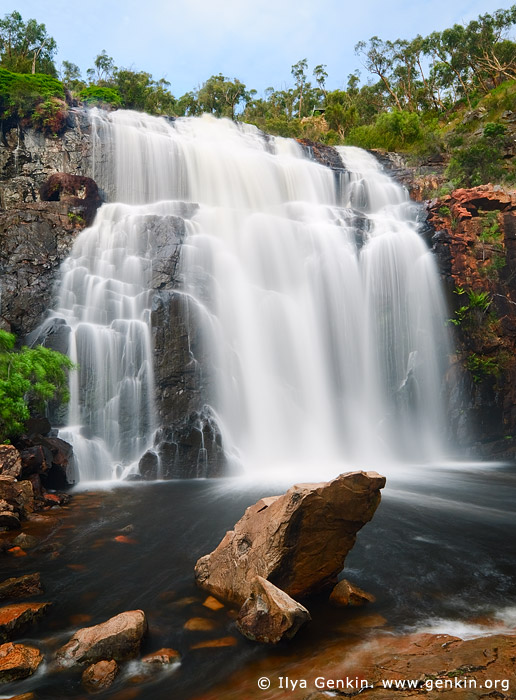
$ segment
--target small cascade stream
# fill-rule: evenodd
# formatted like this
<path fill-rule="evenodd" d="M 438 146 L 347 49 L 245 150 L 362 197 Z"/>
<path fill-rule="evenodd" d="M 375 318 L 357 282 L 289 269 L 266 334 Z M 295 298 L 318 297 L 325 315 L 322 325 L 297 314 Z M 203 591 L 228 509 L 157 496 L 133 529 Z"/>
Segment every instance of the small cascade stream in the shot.
<path fill-rule="evenodd" d="M 448 350 L 444 308 L 434 261 L 418 232 L 417 209 L 404 190 L 383 172 L 373 156 L 356 148 L 338 148 L 345 168 L 339 173 L 316 163 L 296 141 L 263 136 L 256 128 L 210 117 L 167 120 L 125 111 L 107 112 L 91 111 L 95 147 L 93 175 L 109 202 L 100 209 L 93 226 L 81 233 L 64 267 L 58 305 L 53 313 L 70 327 L 70 354 L 80 367 L 72 376 L 68 426 L 60 433 L 74 444 L 80 480 L 116 479 L 137 471 L 141 455 L 152 446 L 157 425 L 153 389 L 153 352 L 149 322 L 153 292 L 150 285 L 153 265 L 151 217 L 180 216 L 185 201 L 199 206 L 185 223 L 187 235 L 181 251 L 180 280 L 187 315 L 200 329 L 209 378 L 204 399 L 219 427 L 228 460 L 255 476 L 265 470 L 287 472 L 291 466 L 316 476 L 326 464 L 336 474 L 344 464 L 374 466 L 401 460 L 438 461 L 445 455 L 441 379 Z"/>

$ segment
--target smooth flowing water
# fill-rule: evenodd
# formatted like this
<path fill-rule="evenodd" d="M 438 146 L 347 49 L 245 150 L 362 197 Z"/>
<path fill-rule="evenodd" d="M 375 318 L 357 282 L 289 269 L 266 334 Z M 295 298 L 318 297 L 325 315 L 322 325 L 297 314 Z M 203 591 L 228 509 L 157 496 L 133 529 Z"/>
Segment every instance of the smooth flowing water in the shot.
<path fill-rule="evenodd" d="M 140 661 L 123 664 L 114 685 L 102 698 L 148 700 L 218 700 L 284 697 L 277 689 L 277 676 L 314 678 L 322 673 L 319 667 L 300 676 L 300 664 L 308 669 L 315 654 L 325 654 L 328 645 L 342 643 L 334 661 L 339 669 L 362 643 L 382 633 L 386 650 L 397 632 L 419 629 L 470 637 L 512 630 L 516 622 L 516 521 L 514 517 L 516 477 L 512 468 L 471 467 L 458 469 L 411 470 L 391 475 L 380 506 L 372 521 L 358 535 L 357 543 L 346 559 L 345 577 L 376 596 L 376 602 L 359 609 L 330 607 L 324 599 L 304 601 L 314 619 L 290 641 L 275 648 L 253 643 L 240 635 L 228 607 L 213 612 L 203 604 L 207 594 L 194 586 L 193 568 L 197 559 L 214 548 L 226 532 L 258 498 L 283 492 L 287 484 L 243 484 L 241 479 L 203 480 L 172 480 L 168 482 L 124 484 L 99 492 L 75 490 L 70 506 L 46 515 L 56 528 L 42 539 L 42 516 L 26 525 L 27 531 L 41 541 L 22 558 L 3 557 L 0 562 L 1 579 L 39 571 L 46 595 L 36 599 L 54 602 L 38 628 L 31 628 L 22 642 L 41 648 L 47 661 L 33 677 L 1 687 L 0 698 L 34 691 L 40 700 L 85 698 L 80 672 L 54 673 L 51 662 L 54 653 L 78 628 L 99 623 L 125 610 L 143 609 L 150 623 L 142 655 L 167 647 L 179 651 L 182 663 L 147 677 Z M 274 679 L 275 694 L 266 694 L 256 686 L 261 675 Z M 190 622 L 201 617 L 208 629 L 197 629 Z M 308 691 L 290 695 L 301 700 Z M 0 544 L 11 535 L 0 533 Z"/>
<path fill-rule="evenodd" d="M 200 325 L 209 362 L 211 392 L 204 399 L 217 419 L 228 457 L 252 474 L 268 470 L 317 472 L 313 465 L 332 464 L 334 474 L 343 470 L 343 463 L 372 466 L 400 460 L 435 461 L 443 458 L 443 407 L 440 394 L 442 371 L 448 349 L 443 306 L 434 261 L 418 233 L 417 210 L 404 189 L 383 173 L 373 156 L 356 148 L 338 148 L 345 167 L 338 173 L 318 163 L 295 141 L 264 136 L 256 128 L 207 117 L 169 121 L 131 112 L 93 112 L 94 176 L 110 203 L 100 208 L 93 226 L 81 233 L 65 266 L 56 314 L 71 328 L 70 353 L 81 369 L 73 375 L 68 425 L 62 435 L 74 444 L 81 479 L 111 479 L 136 471 L 139 457 L 152 446 L 154 429 L 152 350 L 149 323 L 151 303 L 152 242 L 145 226 L 146 217 L 179 214 L 181 201 L 200 204 L 193 218 L 186 222 L 188 235 L 181 254 L 182 287 L 190 318 Z"/>

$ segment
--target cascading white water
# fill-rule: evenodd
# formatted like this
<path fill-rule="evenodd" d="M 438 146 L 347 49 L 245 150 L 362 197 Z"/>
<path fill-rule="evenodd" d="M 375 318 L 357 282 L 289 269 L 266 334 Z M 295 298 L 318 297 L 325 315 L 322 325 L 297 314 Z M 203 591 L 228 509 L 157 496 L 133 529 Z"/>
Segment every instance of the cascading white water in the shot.
<path fill-rule="evenodd" d="M 206 399 L 218 421 L 227 455 L 253 472 L 278 464 L 315 465 L 325 462 L 377 465 L 402 458 L 424 460 L 442 457 L 441 362 L 447 348 L 443 306 L 433 259 L 417 232 L 416 211 L 404 190 L 384 174 L 373 156 L 354 148 L 338 148 L 347 170 L 339 180 L 331 170 L 309 159 L 296 141 L 265 137 L 254 128 L 208 117 L 172 121 L 121 111 L 108 114 L 95 112 L 91 118 L 99 142 L 94 177 L 114 203 L 100 208 L 94 226 L 82 233 L 65 265 L 58 311 L 71 328 L 71 355 L 82 367 L 73 382 L 68 433 L 77 452 L 81 478 L 107 478 L 133 471 L 140 456 L 152 443 L 154 424 L 152 397 L 152 351 L 149 331 L 151 246 L 145 226 L 146 216 L 177 214 L 181 200 L 199 203 L 199 210 L 187 224 L 188 236 L 182 251 L 181 266 L 185 297 L 202 333 L 210 357 L 213 391 Z"/>

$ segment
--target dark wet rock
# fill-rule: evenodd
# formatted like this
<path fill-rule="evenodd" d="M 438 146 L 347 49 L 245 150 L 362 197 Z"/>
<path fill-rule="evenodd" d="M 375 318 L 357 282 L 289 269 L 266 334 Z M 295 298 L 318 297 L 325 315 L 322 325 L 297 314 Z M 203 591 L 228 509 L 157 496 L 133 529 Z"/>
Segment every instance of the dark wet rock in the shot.
<path fill-rule="evenodd" d="M 86 668 L 82 675 L 82 683 L 87 692 L 92 694 L 101 692 L 108 689 L 113 683 L 119 672 L 119 666 L 115 660 L 102 660 Z"/>
<path fill-rule="evenodd" d="M 13 544 L 22 548 L 26 550 L 34 547 L 38 545 L 39 540 L 35 537 L 26 533 L 22 532 L 13 540 Z"/>
<path fill-rule="evenodd" d="M 0 683 L 8 683 L 28 677 L 36 671 L 43 660 L 43 655 L 39 649 L 25 645 L 18 644 L 7 643 L 0 645 Z"/>
<path fill-rule="evenodd" d="M 143 478 L 147 480 L 154 480 L 158 478 L 159 474 L 159 459 L 157 454 L 153 451 L 147 451 L 142 457 L 139 462 L 139 470 L 140 474 Z"/>
<path fill-rule="evenodd" d="M 294 598 L 301 598 L 335 585 L 347 554 L 354 545 L 358 530 L 371 519 L 380 501 L 380 490 L 385 484 L 385 478 L 374 472 L 351 472 L 324 483 L 295 485 L 284 495 L 262 499 L 247 509 L 244 515 L 213 552 L 199 559 L 195 567 L 195 574 L 198 585 L 218 598 L 241 606 L 251 594 L 251 583 L 256 576 L 261 576 Z"/>
<path fill-rule="evenodd" d="M 9 578 L 0 582 L 0 600 L 23 598 L 27 598 L 44 593 L 42 586 L 39 572 L 18 577 Z"/>
<path fill-rule="evenodd" d="M 61 172 L 52 174 L 41 186 L 39 192 L 41 201 L 50 202 L 57 201 L 66 202 L 69 206 L 75 217 L 81 217 L 87 225 L 91 225 L 97 209 L 101 203 L 97 185 L 95 181 L 89 177 Z"/>
<path fill-rule="evenodd" d="M 0 475 L 11 476 L 15 478 L 19 478 L 22 468 L 20 453 L 13 445 L 0 445 Z"/>
<path fill-rule="evenodd" d="M 335 148 L 318 142 L 314 142 L 309 139 L 297 139 L 297 140 L 307 152 L 310 157 L 329 168 L 336 170 L 344 170 L 344 165 L 338 152 Z"/>
<path fill-rule="evenodd" d="M 51 605 L 51 603 L 18 603 L 0 607 L 0 641 L 6 641 L 11 639 L 35 623 Z"/>
<path fill-rule="evenodd" d="M 311 619 L 308 610 L 294 600 L 284 592 L 262 577 L 256 576 L 251 585 L 251 592 L 240 611 L 236 623 L 239 630 L 246 637 L 254 641 L 271 644 L 275 644 L 284 639 L 291 639 L 305 623 Z"/>
<path fill-rule="evenodd" d="M 21 524 L 19 518 L 16 513 L 13 512 L 12 506 L 6 503 L 7 508 L 3 508 L 0 504 L 0 528 L 4 530 L 16 530 L 21 528 Z M 5 504 L 5 501 L 0 502 Z"/>
<path fill-rule="evenodd" d="M 81 629 L 76 632 L 67 644 L 56 652 L 56 660 L 59 666 L 64 668 L 79 665 L 91 664 L 101 660 L 110 660 L 121 661 L 133 658 L 138 655 L 142 640 L 147 630 L 147 622 L 144 612 L 140 610 L 134 610 L 121 613 L 101 624 Z"/>
<path fill-rule="evenodd" d="M 375 602 L 375 597 L 371 594 L 367 593 L 357 586 L 355 586 L 345 579 L 342 579 L 335 587 L 332 591 L 329 599 L 332 604 L 338 607 L 355 606 L 361 606 L 371 602 Z"/>
<path fill-rule="evenodd" d="M 22 463 L 22 478 L 27 479 L 32 475 L 45 473 L 49 471 L 52 461 L 52 456 L 49 450 L 40 445 L 36 445 L 31 447 L 21 450 L 20 454 Z"/>

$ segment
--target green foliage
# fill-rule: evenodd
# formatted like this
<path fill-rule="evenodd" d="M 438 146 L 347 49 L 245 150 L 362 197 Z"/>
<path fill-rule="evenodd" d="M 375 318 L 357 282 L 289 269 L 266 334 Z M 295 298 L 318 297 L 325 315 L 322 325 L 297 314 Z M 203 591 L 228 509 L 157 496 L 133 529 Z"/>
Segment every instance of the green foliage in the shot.
<path fill-rule="evenodd" d="M 501 370 L 499 363 L 496 358 L 478 355 L 479 354 L 473 352 L 468 357 L 466 361 L 466 367 L 472 375 L 473 380 L 475 383 L 479 383 L 488 377 L 498 377 Z"/>
<path fill-rule="evenodd" d="M 456 187 L 471 187 L 490 182 L 499 182 L 504 179 L 503 156 L 502 145 L 498 138 L 493 139 L 484 137 L 469 145 L 455 150 L 445 174 L 452 180 Z"/>
<path fill-rule="evenodd" d="M 383 148 L 390 151 L 399 150 L 404 151 L 408 149 L 421 139 L 422 133 L 420 116 L 415 113 L 395 110 L 379 114 L 374 124 L 357 127 L 351 130 L 346 140 L 348 144 L 368 148 Z"/>
<path fill-rule="evenodd" d="M 103 87 L 94 85 L 81 89 L 78 95 L 79 99 L 89 104 L 104 104 L 116 107 L 122 107 L 122 101 L 120 95 L 117 90 L 109 87 Z"/>
<path fill-rule="evenodd" d="M 454 317 L 447 321 L 457 327 L 463 326 L 467 321 L 470 325 L 473 318 L 471 311 L 477 309 L 484 313 L 488 310 L 491 304 L 491 299 L 488 291 L 476 292 L 472 289 L 466 290 L 461 287 L 456 287 L 454 293 L 460 296 L 468 296 L 468 303 L 460 306 L 454 313 Z"/>
<path fill-rule="evenodd" d="M 68 400 L 66 371 L 75 368 L 69 358 L 57 352 L 41 346 L 31 349 L 24 347 L 15 352 L 15 336 L 0 329 L 0 443 L 23 432 L 25 423 L 30 416 L 30 406 L 42 409 L 46 401 L 53 399 Z"/>
<path fill-rule="evenodd" d="M 439 211 L 440 216 L 447 217 L 448 217 L 451 215 L 451 211 L 449 207 L 450 206 L 441 206 L 438 211 Z"/>
<path fill-rule="evenodd" d="M 483 213 L 482 230 L 479 235 L 480 240 L 483 242 L 489 242 L 497 240 L 501 237 L 502 233 L 498 219 L 498 213 L 494 211 Z"/>
<path fill-rule="evenodd" d="M 471 289 L 467 292 L 469 304 L 469 309 L 477 308 L 485 312 L 490 307 L 491 303 L 489 292 L 485 291 L 480 292 L 476 292 Z"/>
<path fill-rule="evenodd" d="M 488 138 L 491 137 L 495 137 L 504 136 L 506 132 L 506 128 L 503 124 L 490 122 L 485 125 L 483 132 L 483 136 Z"/>
<path fill-rule="evenodd" d="M 47 74 L 18 74 L 0 68 L 0 118 L 6 120 L 15 119 L 26 120 L 34 126 L 49 133 L 58 133 L 64 125 L 67 109 L 64 99 L 64 89 L 62 83 Z"/>

